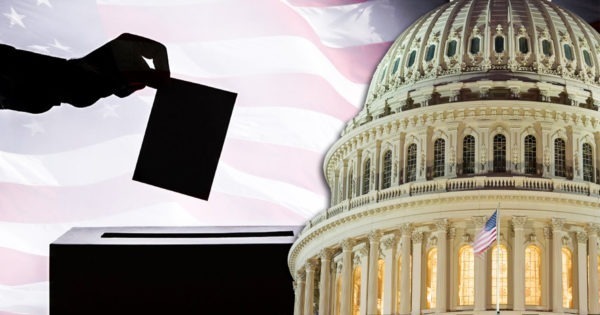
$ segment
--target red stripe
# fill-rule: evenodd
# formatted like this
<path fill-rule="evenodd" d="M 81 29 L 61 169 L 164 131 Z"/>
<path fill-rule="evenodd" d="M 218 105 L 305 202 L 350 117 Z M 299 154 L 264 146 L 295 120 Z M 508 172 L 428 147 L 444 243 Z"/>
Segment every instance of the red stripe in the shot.
<path fill-rule="evenodd" d="M 48 257 L 25 253 L 7 248 L 0 247 L 0 265 L 2 266 L 0 269 L 0 285 L 7 285 L 12 286 L 40 282 L 48 280 L 48 270 L 49 266 Z"/>

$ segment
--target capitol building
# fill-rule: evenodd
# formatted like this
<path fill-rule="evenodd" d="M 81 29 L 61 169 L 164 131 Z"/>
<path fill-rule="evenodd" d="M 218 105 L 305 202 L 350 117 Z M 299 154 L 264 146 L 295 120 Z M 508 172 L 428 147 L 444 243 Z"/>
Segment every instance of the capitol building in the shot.
<path fill-rule="evenodd" d="M 600 314 L 600 34 L 579 17 L 547 0 L 454 0 L 421 17 L 397 38 L 375 71 L 363 108 L 345 127 L 339 140 L 329 149 L 324 160 L 324 174 L 331 191 L 331 205 L 309 220 L 289 253 L 288 264 L 294 279 L 295 315 L 495 314 L 497 301 L 503 314 Z M 500 240 L 481 256 L 473 253 L 473 241 L 497 207 L 499 211 Z"/>

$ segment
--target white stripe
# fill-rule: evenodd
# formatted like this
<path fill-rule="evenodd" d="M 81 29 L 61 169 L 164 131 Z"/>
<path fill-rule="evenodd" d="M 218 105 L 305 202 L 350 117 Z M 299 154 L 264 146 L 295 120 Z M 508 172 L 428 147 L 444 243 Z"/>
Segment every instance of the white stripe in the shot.
<path fill-rule="evenodd" d="M 308 22 L 324 44 L 331 47 L 344 47 L 364 45 L 392 41 L 396 39 L 400 30 L 410 22 L 398 16 L 400 6 L 398 0 L 375 0 L 361 3 L 337 6 L 321 7 L 300 7 L 291 5 L 286 2 L 290 8 L 297 12 Z"/>
<path fill-rule="evenodd" d="M 0 312 L 2 311 L 20 314 L 26 314 L 39 315 L 48 314 L 49 304 L 48 298 L 49 290 L 49 282 L 40 282 L 25 285 L 11 286 L 0 285 Z"/>
<path fill-rule="evenodd" d="M 327 80 L 339 94 L 356 107 L 362 106 L 367 85 L 354 83 L 341 74 L 326 56 L 310 41 L 301 37 L 287 36 L 273 36 L 244 39 L 229 40 L 182 44 L 168 44 L 171 72 L 189 76 L 218 78 L 218 77 L 281 73 L 298 73 L 318 75 Z"/>
<path fill-rule="evenodd" d="M 212 4 L 216 3 L 220 4 L 228 2 L 237 2 L 240 0 L 96 0 L 96 3 L 100 5 L 128 6 L 142 6 L 146 7 L 155 6 L 168 6 L 170 7 L 179 5 L 204 4 Z"/>
<path fill-rule="evenodd" d="M 182 208 L 178 204 L 169 202 L 141 208 L 135 210 L 101 218 L 96 218 L 88 220 L 64 223 L 47 224 L 31 223 L 20 223 L 0 222 L 0 247 L 3 247 L 23 252 L 37 255 L 48 256 L 49 245 L 72 227 L 133 226 L 183 226 L 198 225 L 200 222 L 186 210 Z"/>
<path fill-rule="evenodd" d="M 212 189 L 218 191 L 238 196 L 245 197 L 272 202 L 283 206 L 292 210 L 297 213 L 309 218 L 315 214 L 320 210 L 326 207 L 326 197 L 308 190 L 283 182 L 264 178 L 247 174 L 223 163 L 220 163 L 217 171 L 218 175 L 213 183 Z M 290 165 L 290 171 L 295 172 L 292 165 Z"/>

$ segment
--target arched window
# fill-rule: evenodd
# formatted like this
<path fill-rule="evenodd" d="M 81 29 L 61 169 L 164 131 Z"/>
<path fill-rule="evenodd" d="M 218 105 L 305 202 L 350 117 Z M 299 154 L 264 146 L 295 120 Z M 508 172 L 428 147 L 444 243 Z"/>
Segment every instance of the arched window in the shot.
<path fill-rule="evenodd" d="M 565 142 L 563 139 L 557 138 L 554 142 L 554 149 L 555 171 L 555 176 L 566 177 L 566 159 Z"/>
<path fill-rule="evenodd" d="M 506 172 L 506 140 L 505 136 L 501 134 L 496 134 L 493 139 L 493 172 Z"/>
<path fill-rule="evenodd" d="M 409 55 L 407 65 L 409 68 L 413 66 L 416 58 L 416 50 L 413 50 Z"/>
<path fill-rule="evenodd" d="M 459 272 L 458 291 L 459 305 L 463 306 L 472 305 L 474 304 L 474 258 L 473 247 L 468 245 L 460 248 L 459 253 L 459 261 L 458 259 Z"/>
<path fill-rule="evenodd" d="M 568 308 L 573 308 L 573 300 L 574 294 L 573 289 L 573 266 L 572 253 L 568 248 L 564 247 L 562 249 L 562 286 L 563 294 L 562 292 L 563 302 L 563 307 Z"/>
<path fill-rule="evenodd" d="M 542 288 L 541 271 L 541 260 L 542 262 L 541 250 L 536 245 L 529 245 L 525 251 L 525 301 L 526 305 L 541 305 Z"/>
<path fill-rule="evenodd" d="M 387 67 L 386 67 L 381 74 L 380 78 L 380 82 L 384 80 L 387 73 Z"/>
<path fill-rule="evenodd" d="M 431 309 L 436 307 L 436 301 L 437 269 L 437 249 L 433 247 L 429 252 L 427 256 L 427 266 L 426 289 L 426 296 L 427 308 Z"/>
<path fill-rule="evenodd" d="M 475 138 L 470 135 L 466 135 L 463 140 L 463 174 L 475 174 Z"/>
<path fill-rule="evenodd" d="M 427 50 L 425 60 L 427 62 L 431 61 L 434 57 L 435 55 L 436 45 L 432 44 L 427 48 Z"/>
<path fill-rule="evenodd" d="M 445 175 L 445 140 L 443 139 L 437 139 L 434 144 L 434 177 L 440 177 Z"/>
<path fill-rule="evenodd" d="M 496 53 L 502 53 L 504 50 L 504 37 L 502 36 L 496 36 L 494 40 L 494 49 Z"/>
<path fill-rule="evenodd" d="M 353 275 L 352 298 L 352 314 L 354 315 L 358 315 L 360 314 L 361 292 L 361 267 L 359 266 L 355 266 L 353 271 Z"/>
<path fill-rule="evenodd" d="M 457 41 L 455 40 L 450 40 L 447 45 L 447 49 L 446 56 L 448 57 L 452 57 L 456 54 L 457 48 Z"/>
<path fill-rule="evenodd" d="M 491 249 L 491 262 L 492 266 L 491 275 L 491 298 L 492 304 L 496 305 L 497 297 L 497 279 L 499 279 L 500 304 L 508 304 L 508 256 L 507 249 L 505 245 L 499 245 L 499 251 L 498 248 L 498 244 Z M 498 277 L 496 272 L 499 267 L 499 278 Z M 498 254 L 500 255 L 498 260 Z"/>
<path fill-rule="evenodd" d="M 395 60 L 395 61 L 393 65 L 392 74 L 395 74 L 397 72 L 399 65 L 400 59 L 398 58 L 396 59 Z"/>
<path fill-rule="evenodd" d="M 406 182 L 412 182 L 416 180 L 417 164 L 417 146 L 416 144 L 412 144 L 408 146 L 407 153 L 406 175 Z"/>
<path fill-rule="evenodd" d="M 383 164 L 382 185 L 382 189 L 385 189 L 391 187 L 392 167 L 392 152 L 393 151 L 389 150 L 384 153 Z"/>
<path fill-rule="evenodd" d="M 530 174 L 535 175 L 536 173 L 536 138 L 532 135 L 527 135 L 524 140 L 524 170 L 526 174 Z"/>
<path fill-rule="evenodd" d="M 519 47 L 519 51 L 523 54 L 527 54 L 529 51 L 529 45 L 528 41 L 526 37 L 520 37 L 518 40 Z"/>
<path fill-rule="evenodd" d="M 565 58 L 569 60 L 569 61 L 573 61 L 574 59 L 574 57 L 572 49 L 570 45 L 569 44 L 565 44 L 563 45 L 565 56 Z"/>
<path fill-rule="evenodd" d="M 588 67 L 592 67 L 593 66 L 590 54 L 587 50 L 583 50 L 583 55 L 585 63 Z"/>
<path fill-rule="evenodd" d="M 362 182 L 362 194 L 365 194 L 369 192 L 370 184 L 371 164 L 371 163 L 370 159 L 367 159 L 364 163 L 363 175 Z"/>
<path fill-rule="evenodd" d="M 469 50 L 471 54 L 478 54 L 480 50 L 480 41 L 481 41 L 479 37 L 473 37 L 470 42 L 470 50 Z"/>
<path fill-rule="evenodd" d="M 542 42 L 542 51 L 544 55 L 548 57 L 552 56 L 552 45 L 550 41 L 545 39 Z"/>
<path fill-rule="evenodd" d="M 593 153 L 592 146 L 588 143 L 584 143 L 582 149 L 583 172 L 583 177 L 584 181 L 594 182 L 594 174 L 593 157 Z"/>
<path fill-rule="evenodd" d="M 379 259 L 378 262 L 378 281 L 377 302 L 377 313 L 378 315 L 382 315 L 383 313 L 383 308 L 384 286 L 384 280 L 385 264 L 383 259 Z"/>

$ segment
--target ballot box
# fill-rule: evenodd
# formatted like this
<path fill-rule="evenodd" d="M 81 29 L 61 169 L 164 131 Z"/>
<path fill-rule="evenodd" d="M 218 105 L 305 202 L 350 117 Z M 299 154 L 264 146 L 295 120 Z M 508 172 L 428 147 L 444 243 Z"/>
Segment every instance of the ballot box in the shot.
<path fill-rule="evenodd" d="M 287 263 L 287 254 L 301 227 L 274 226 L 270 227 L 143 227 L 73 228 L 50 245 L 50 315 L 141 314 L 292 314 L 294 299 L 292 280 Z"/>

